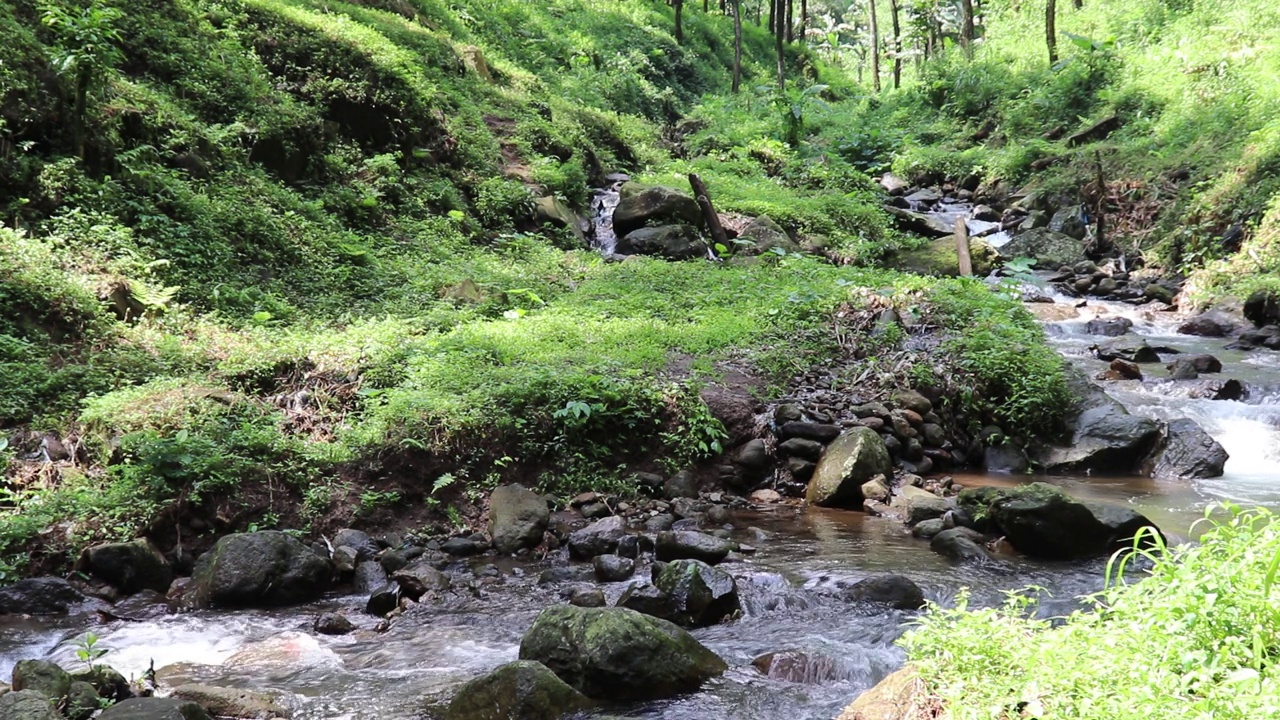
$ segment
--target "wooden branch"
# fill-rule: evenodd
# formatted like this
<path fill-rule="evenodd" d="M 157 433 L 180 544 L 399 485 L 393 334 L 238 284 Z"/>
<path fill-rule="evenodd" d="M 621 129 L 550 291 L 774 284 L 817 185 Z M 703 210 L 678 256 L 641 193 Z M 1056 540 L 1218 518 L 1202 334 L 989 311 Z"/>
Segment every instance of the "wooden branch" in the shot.
<path fill-rule="evenodd" d="M 706 185 L 697 174 L 690 174 L 688 178 L 697 202 L 702 211 L 705 223 L 714 244 L 725 248 L 729 247 L 729 240 L 711 201 Z"/>
<path fill-rule="evenodd" d="M 957 218 L 955 235 L 957 246 L 958 262 L 960 275 L 964 277 L 969 277 L 973 275 L 972 261 L 970 252 L 969 235 L 965 218 Z"/>

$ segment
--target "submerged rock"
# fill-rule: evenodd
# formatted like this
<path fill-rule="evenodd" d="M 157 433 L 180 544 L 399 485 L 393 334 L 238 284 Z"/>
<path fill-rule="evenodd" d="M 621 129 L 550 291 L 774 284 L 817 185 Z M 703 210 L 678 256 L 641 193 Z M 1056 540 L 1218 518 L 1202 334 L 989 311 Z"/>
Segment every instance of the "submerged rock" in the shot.
<path fill-rule="evenodd" d="M 469 681 L 457 691 L 444 713 L 444 720 L 555 720 L 590 706 L 590 700 L 556 676 L 550 669 L 537 662 L 521 660 L 502 665 L 487 675 Z"/>
<path fill-rule="evenodd" d="M 198 559 L 192 578 L 192 586 L 186 597 L 193 606 L 252 607 L 265 607 L 299 603 L 315 599 L 328 588 L 332 569 L 331 563 L 285 532 L 270 530 L 260 532 L 228 535 L 220 539 L 213 548 Z"/>
<path fill-rule="evenodd" d="M 198 704 L 214 716 L 235 718 L 239 720 L 270 720 L 274 718 L 282 718 L 286 720 L 291 717 L 291 712 L 280 704 L 274 695 L 266 693 L 236 688 L 227 688 L 196 684 L 186 684 L 173 689 L 171 697 L 181 700 L 191 701 Z"/>
<path fill-rule="evenodd" d="M 798 650 L 785 650 L 758 656 L 751 663 L 760 673 L 771 679 L 800 684 L 818 685 L 851 679 L 851 673 L 838 661 L 825 655 Z"/>
<path fill-rule="evenodd" d="M 854 427 L 844 432 L 824 452 L 806 490 L 806 500 L 816 505 L 860 509 L 863 501 L 861 486 L 878 475 L 888 476 L 892 475 L 892 462 L 884 441 L 878 433 L 866 427 Z"/>
<path fill-rule="evenodd" d="M 914 581 L 902 575 L 888 574 L 864 579 L 846 590 L 845 597 L 854 601 L 884 604 L 896 609 L 905 610 L 914 610 L 922 608 L 925 604 L 924 592 Z"/>
<path fill-rule="evenodd" d="M 541 662 L 565 682 L 588 697 L 620 702 L 659 699 L 696 690 L 706 681 L 723 673 L 727 668 L 725 662 L 682 629 L 672 623 L 623 608 L 603 608 L 595 609 L 558 606 L 544 609 L 520 643 L 520 659 Z"/>

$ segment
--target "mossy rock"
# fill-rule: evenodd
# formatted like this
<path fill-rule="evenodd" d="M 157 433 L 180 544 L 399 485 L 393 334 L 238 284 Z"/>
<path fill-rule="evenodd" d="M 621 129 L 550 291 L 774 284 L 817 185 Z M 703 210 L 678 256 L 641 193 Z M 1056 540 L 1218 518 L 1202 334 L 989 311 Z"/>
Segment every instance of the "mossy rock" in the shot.
<path fill-rule="evenodd" d="M 42 694 L 33 690 L 7 692 L 0 697 L 0 718 L 7 720 L 64 720 L 49 699 Z"/>
<path fill-rule="evenodd" d="M 192 578 L 191 603 L 195 606 L 252 607 L 267 607 L 305 602 L 316 598 L 328 587 L 332 570 L 331 561 L 321 557 L 293 537 L 281 531 L 263 531 L 254 533 L 233 534 L 221 538 L 212 549 L 198 559 Z"/>
<path fill-rule="evenodd" d="M 521 641 L 520 659 L 541 662 L 569 685 L 591 698 L 625 702 L 659 699 L 697 690 L 705 681 L 722 674 L 728 667 L 723 660 L 675 624 L 623 608 L 585 608 L 559 606 L 545 609 Z"/>
<path fill-rule="evenodd" d="M 523 720 L 554 720 L 587 707 L 592 703 L 588 698 L 567 684 L 541 663 L 521 660 L 500 666 L 489 674 L 470 681 L 460 688 L 444 712 L 444 720 L 507 720 L 514 717 Z"/>
<path fill-rule="evenodd" d="M 613 226 L 618 237 L 623 237 L 631 232 L 650 225 L 671 224 L 684 224 L 698 226 L 702 224 L 702 211 L 694 197 L 673 188 L 628 182 L 620 190 L 620 199 L 613 216 Z"/>
<path fill-rule="evenodd" d="M 901 251 L 886 263 L 890 268 L 922 275 L 946 277 L 959 277 L 959 255 L 955 237 L 944 237 L 929 242 L 920 248 Z M 970 238 L 970 254 L 974 275 L 985 276 L 994 270 L 1000 260 L 1000 253 L 985 241 L 977 238 Z"/>

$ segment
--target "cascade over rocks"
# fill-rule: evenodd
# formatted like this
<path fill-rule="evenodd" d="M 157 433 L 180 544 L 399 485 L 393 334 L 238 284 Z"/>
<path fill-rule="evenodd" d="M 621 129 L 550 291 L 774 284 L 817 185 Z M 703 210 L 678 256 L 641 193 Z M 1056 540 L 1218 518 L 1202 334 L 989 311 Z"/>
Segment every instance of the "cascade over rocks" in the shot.
<path fill-rule="evenodd" d="M 566 683 L 588 697 L 618 702 L 659 699 L 695 690 L 708 680 L 722 674 L 728 668 L 724 661 L 675 624 L 623 608 L 581 608 L 570 606 L 557 606 L 543 610 L 521 641 L 519 659 L 541 662 Z"/>
<path fill-rule="evenodd" d="M 230 607 L 264 607 L 305 602 L 316 598 L 328 588 L 332 569 L 331 563 L 285 532 L 270 530 L 224 536 L 198 560 L 192 578 L 192 585 L 186 597 L 193 607 L 213 606 Z"/>

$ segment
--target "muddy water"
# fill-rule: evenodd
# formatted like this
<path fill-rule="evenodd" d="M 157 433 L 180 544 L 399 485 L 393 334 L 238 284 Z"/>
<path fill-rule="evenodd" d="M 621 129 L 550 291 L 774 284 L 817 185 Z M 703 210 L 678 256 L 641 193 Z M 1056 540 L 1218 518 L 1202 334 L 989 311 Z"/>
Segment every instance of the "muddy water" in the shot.
<path fill-rule="evenodd" d="M 930 599 L 949 605 L 966 586 L 981 605 L 999 602 L 1005 590 L 1035 585 L 1047 589 L 1042 604 L 1047 615 L 1070 611 L 1074 597 L 1100 588 L 1103 563 L 1042 563 L 1009 557 L 988 565 L 954 566 L 931 552 L 899 523 L 857 513 L 785 507 L 735 517 L 736 538 L 759 549 L 749 560 L 724 566 L 738 578 L 745 608 L 742 619 L 694 633 L 730 663 L 731 671 L 696 694 L 665 702 L 612 709 L 595 717 L 773 720 L 812 720 L 833 718 L 847 702 L 901 664 L 904 655 L 894 644 L 914 614 L 851 605 L 834 596 L 838 589 L 876 572 L 904 573 L 919 582 Z M 543 566 L 505 565 L 498 581 L 467 588 L 468 567 L 455 568 L 455 585 L 465 587 L 442 607 L 422 607 L 398 619 L 386 633 L 374 632 L 375 619 L 362 615 L 363 597 L 334 597 L 310 606 L 270 612 L 198 612 L 142 622 L 101 623 L 94 617 L 71 618 L 52 624 L 31 621 L 0 624 L 0 677 L 7 677 L 14 661 L 41 656 L 76 667 L 74 639 L 91 627 L 111 652 L 103 659 L 127 675 L 139 676 L 153 662 L 164 685 L 193 681 L 281 692 L 301 720 L 393 720 L 421 716 L 425 698 L 443 698 L 461 683 L 517 657 L 520 637 L 541 608 L 560 601 L 553 588 L 538 587 L 535 578 Z M 1224 341 L 1175 335 L 1175 317 L 1092 300 L 1075 318 L 1047 325 L 1053 341 L 1071 360 L 1092 373 L 1103 367 L 1086 349 L 1098 339 L 1084 334 L 1084 323 L 1093 316 L 1126 315 L 1152 343 L 1191 352 L 1212 352 L 1225 363 L 1224 374 L 1248 384 L 1250 395 L 1241 402 L 1188 399 L 1185 386 L 1160 379 L 1161 366 L 1143 366 L 1153 380 L 1110 384 L 1108 389 L 1133 411 L 1161 418 L 1194 417 L 1232 453 L 1224 478 L 1171 483 L 1139 478 L 1064 477 L 1051 479 L 1078 496 L 1130 504 L 1175 535 L 1183 534 L 1209 503 L 1224 499 L 1280 507 L 1280 403 L 1280 356 L 1263 350 L 1251 354 L 1223 351 Z M 836 678 L 812 685 L 764 677 L 750 665 L 754 656 L 778 650 L 799 650 L 833 659 Z M 309 627 L 318 612 L 344 609 L 362 629 L 346 637 L 316 636 Z M 962 484 L 1021 482 L 1022 478 L 961 476 Z M 611 602 L 621 594 L 627 582 L 605 586 Z"/>

